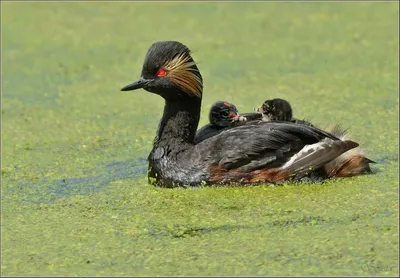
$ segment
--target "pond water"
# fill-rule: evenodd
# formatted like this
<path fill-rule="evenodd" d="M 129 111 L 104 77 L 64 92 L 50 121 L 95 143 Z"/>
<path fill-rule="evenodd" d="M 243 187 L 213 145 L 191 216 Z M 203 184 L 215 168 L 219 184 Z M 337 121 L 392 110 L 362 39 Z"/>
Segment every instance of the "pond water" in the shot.
<path fill-rule="evenodd" d="M 130 275 L 244 275 L 248 276 L 289 275 L 388 275 L 398 275 L 398 16 L 397 3 L 231 3 L 7 3 L 3 4 L 2 53 L 2 275 L 36 275 L 59 276 Z M 350 128 L 350 138 L 360 143 L 369 158 L 377 162 L 373 167 L 374 174 L 314 184 L 228 188 L 160 189 L 146 184 L 147 158 L 164 105 L 162 98 L 144 91 L 120 92 L 120 88 L 139 77 L 143 58 L 150 44 L 160 40 L 179 40 L 191 48 L 205 80 L 201 125 L 207 124 L 209 107 L 218 99 L 234 103 L 241 112 L 250 112 L 266 99 L 281 97 L 291 102 L 296 117 L 308 119 L 323 129 L 338 122 Z"/>

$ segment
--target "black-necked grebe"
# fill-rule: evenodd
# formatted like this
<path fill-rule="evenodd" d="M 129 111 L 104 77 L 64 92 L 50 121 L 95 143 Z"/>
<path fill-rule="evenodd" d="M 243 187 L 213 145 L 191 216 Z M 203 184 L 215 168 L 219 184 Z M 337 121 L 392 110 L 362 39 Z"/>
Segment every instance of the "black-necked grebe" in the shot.
<path fill-rule="evenodd" d="M 226 130 L 197 144 L 193 143 L 199 121 L 203 89 L 202 77 L 196 64 L 190 54 L 190 50 L 184 45 L 175 41 L 165 41 L 152 44 L 146 55 L 139 80 L 122 88 L 122 92 L 141 88 L 161 96 L 166 100 L 164 110 L 149 158 L 149 168 L 148 177 L 151 184 L 163 187 L 211 185 L 243 185 L 279 182 L 318 172 L 328 163 L 347 151 L 357 147 L 358 143 L 348 140 L 342 140 L 332 134 L 314 127 L 288 122 L 275 122 L 253 121 L 246 124 Z"/>

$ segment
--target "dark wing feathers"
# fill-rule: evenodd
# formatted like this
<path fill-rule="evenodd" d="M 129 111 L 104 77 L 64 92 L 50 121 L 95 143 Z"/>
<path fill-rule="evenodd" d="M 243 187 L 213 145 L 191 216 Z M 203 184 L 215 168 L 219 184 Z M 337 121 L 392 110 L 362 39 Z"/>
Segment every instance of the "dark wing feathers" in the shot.
<path fill-rule="evenodd" d="M 212 137 L 221 132 L 223 129 L 215 127 L 210 124 L 207 124 L 198 130 L 195 136 L 194 143 L 197 144 L 202 141 L 210 137 Z"/>
<path fill-rule="evenodd" d="M 306 119 L 302 119 L 302 120 L 300 119 L 294 118 L 293 117 L 292 122 L 301 124 L 311 126 L 315 126 L 313 125 L 312 125 L 310 121 Z"/>
<path fill-rule="evenodd" d="M 266 166 L 280 167 L 289 160 L 291 156 L 298 152 L 306 145 L 317 143 L 324 138 L 329 138 L 333 140 L 339 140 L 333 135 L 314 127 L 288 122 L 271 122 L 254 121 L 247 124 L 226 130 L 208 140 L 203 150 L 214 150 L 213 153 L 207 154 L 207 151 L 203 154 L 209 156 L 213 163 L 221 165 L 227 170 L 239 168 L 243 171 L 248 171 L 262 168 Z M 252 128 L 247 127 L 251 124 Z M 209 144 L 213 145 L 211 148 Z"/>

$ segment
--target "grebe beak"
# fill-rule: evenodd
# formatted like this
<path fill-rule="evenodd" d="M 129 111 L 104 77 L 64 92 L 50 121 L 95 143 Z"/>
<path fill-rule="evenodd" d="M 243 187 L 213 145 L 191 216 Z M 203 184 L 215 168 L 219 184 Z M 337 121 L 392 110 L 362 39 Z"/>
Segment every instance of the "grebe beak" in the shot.
<path fill-rule="evenodd" d="M 146 87 L 147 84 L 153 80 L 149 79 L 144 79 L 142 76 L 140 79 L 128 85 L 127 85 L 120 89 L 122 91 L 129 91 L 138 89 Z"/>

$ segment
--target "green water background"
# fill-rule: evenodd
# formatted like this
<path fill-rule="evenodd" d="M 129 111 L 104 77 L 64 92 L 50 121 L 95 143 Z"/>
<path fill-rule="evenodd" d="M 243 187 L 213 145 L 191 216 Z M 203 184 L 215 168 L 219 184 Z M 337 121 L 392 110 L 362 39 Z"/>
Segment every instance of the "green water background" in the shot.
<path fill-rule="evenodd" d="M 2 243 L 2 275 L 280 275 L 398 275 L 398 32 L 398 3 L 355 2 L 351 3 L 137 3 L 131 2 L 33 3 L 2 3 Z M 373 166 L 375 174 L 333 181 L 322 184 L 287 185 L 279 187 L 262 186 L 243 188 L 159 189 L 149 186 L 145 177 L 147 168 L 146 161 L 164 105 L 162 98 L 142 91 L 120 92 L 120 88 L 139 77 L 144 56 L 150 44 L 160 40 L 177 40 L 189 46 L 204 78 L 204 94 L 200 125 L 207 124 L 209 107 L 217 100 L 231 101 L 243 112 L 248 112 L 268 98 L 281 97 L 291 101 L 295 117 L 305 117 L 324 129 L 337 122 L 350 127 L 350 138 L 359 142 L 370 158 L 379 163 Z"/>

